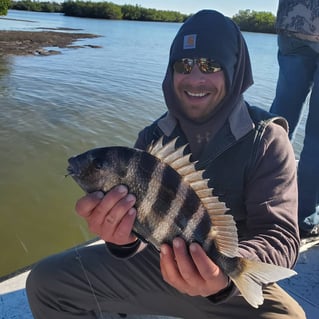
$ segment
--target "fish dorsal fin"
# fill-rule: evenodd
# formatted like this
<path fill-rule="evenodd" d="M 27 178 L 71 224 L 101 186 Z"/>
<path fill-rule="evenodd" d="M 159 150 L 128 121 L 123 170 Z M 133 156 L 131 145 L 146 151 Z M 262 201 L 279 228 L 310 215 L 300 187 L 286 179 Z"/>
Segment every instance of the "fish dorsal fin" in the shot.
<path fill-rule="evenodd" d="M 163 144 L 163 135 L 157 142 L 153 143 L 148 147 L 147 152 L 151 154 L 160 159 L 166 163 L 168 163 L 167 162 L 166 158 L 176 151 L 175 145 L 176 143 L 177 138 L 176 138 L 164 145 Z"/>
<path fill-rule="evenodd" d="M 184 151 L 187 145 L 176 148 L 177 137 L 163 146 L 163 136 L 156 142 L 151 144 L 147 150 L 151 154 L 170 166 L 178 172 L 186 183 L 188 183 L 198 196 L 209 215 L 213 226 L 208 239 L 207 237 L 207 246 L 213 239 L 215 244 L 215 245 L 220 253 L 229 257 L 234 257 L 238 256 L 238 237 L 236 224 L 232 215 L 226 213 L 228 209 L 223 201 L 222 203 L 218 197 L 213 195 L 213 189 L 208 187 L 208 183 L 209 179 L 203 179 L 204 170 L 196 170 L 195 166 L 197 162 L 191 162 L 190 160 L 191 154 L 184 155 Z"/>

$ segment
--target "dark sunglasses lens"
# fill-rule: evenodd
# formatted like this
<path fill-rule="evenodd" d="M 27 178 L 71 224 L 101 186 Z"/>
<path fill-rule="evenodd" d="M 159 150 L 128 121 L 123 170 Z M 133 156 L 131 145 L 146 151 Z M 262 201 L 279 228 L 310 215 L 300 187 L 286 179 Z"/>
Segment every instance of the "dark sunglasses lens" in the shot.
<path fill-rule="evenodd" d="M 174 63 L 173 67 L 176 72 L 180 74 L 189 74 L 191 72 L 192 68 L 193 65 L 192 60 L 186 59 L 181 59 L 183 60 L 179 60 Z"/>
<path fill-rule="evenodd" d="M 214 73 L 220 71 L 221 69 L 220 65 L 215 61 L 210 59 L 199 59 L 198 62 L 199 67 L 201 72 L 206 73 Z"/>
<path fill-rule="evenodd" d="M 205 58 L 195 59 L 184 58 L 184 59 L 179 60 L 174 63 L 173 67 L 175 71 L 176 72 L 180 74 L 189 74 L 192 70 L 194 64 L 195 62 L 198 66 L 201 72 L 205 74 L 208 73 L 213 73 L 217 72 L 221 70 L 221 66 L 215 61 L 214 60 Z"/>

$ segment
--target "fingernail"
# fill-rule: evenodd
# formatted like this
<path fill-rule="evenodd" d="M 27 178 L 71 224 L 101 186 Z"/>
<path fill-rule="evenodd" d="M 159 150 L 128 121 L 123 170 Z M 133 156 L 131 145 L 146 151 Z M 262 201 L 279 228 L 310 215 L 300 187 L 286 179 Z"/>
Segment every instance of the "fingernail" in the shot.
<path fill-rule="evenodd" d="M 126 201 L 129 202 L 135 202 L 135 200 L 136 200 L 134 195 L 130 194 L 126 197 Z"/>
<path fill-rule="evenodd" d="M 166 247 L 164 246 L 162 246 L 160 251 L 161 253 L 161 255 L 167 255 L 168 252 Z"/>
<path fill-rule="evenodd" d="M 197 245 L 195 244 L 191 244 L 189 247 L 190 251 L 192 252 L 196 252 L 197 250 Z"/>
<path fill-rule="evenodd" d="M 119 185 L 117 188 L 117 191 L 121 193 L 122 194 L 126 194 L 128 190 L 127 191 L 127 187 L 123 185 Z"/>
<path fill-rule="evenodd" d="M 97 191 L 99 192 L 95 192 L 95 194 L 94 194 L 97 199 L 102 199 L 104 197 L 104 193 L 101 191 Z"/>
<path fill-rule="evenodd" d="M 131 208 L 128 212 L 128 215 L 132 216 L 136 214 L 136 209 L 135 208 Z"/>
<path fill-rule="evenodd" d="M 181 245 L 180 244 L 180 240 L 177 238 L 176 237 L 173 241 L 173 245 L 175 248 L 179 248 Z"/>

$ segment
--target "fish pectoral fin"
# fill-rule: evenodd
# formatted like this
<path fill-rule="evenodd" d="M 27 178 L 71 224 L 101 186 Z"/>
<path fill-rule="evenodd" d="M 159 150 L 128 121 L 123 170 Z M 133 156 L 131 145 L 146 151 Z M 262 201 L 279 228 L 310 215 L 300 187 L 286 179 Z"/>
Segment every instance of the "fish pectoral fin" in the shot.
<path fill-rule="evenodd" d="M 241 293 L 248 303 L 257 309 L 263 302 L 263 297 L 262 286 L 290 277 L 297 274 L 294 270 L 279 266 L 258 261 L 254 261 L 242 258 L 241 257 L 240 262 L 242 267 L 242 271 L 234 274 L 228 274 L 231 279 L 237 287 Z"/>

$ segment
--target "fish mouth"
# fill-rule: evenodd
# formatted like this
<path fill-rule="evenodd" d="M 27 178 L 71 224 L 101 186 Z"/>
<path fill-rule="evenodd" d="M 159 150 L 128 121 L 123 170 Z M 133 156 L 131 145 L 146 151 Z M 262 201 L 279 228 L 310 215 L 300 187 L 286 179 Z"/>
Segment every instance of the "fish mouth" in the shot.
<path fill-rule="evenodd" d="M 68 159 L 68 162 L 69 164 L 67 168 L 67 174 L 65 175 L 66 177 L 69 176 L 75 176 L 79 175 L 79 168 L 78 168 L 74 159 L 74 157 L 72 157 Z"/>
<path fill-rule="evenodd" d="M 75 174 L 75 172 L 72 166 L 69 165 L 67 168 L 67 174 L 65 174 L 65 177 L 70 176 L 74 176 Z"/>

